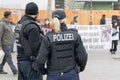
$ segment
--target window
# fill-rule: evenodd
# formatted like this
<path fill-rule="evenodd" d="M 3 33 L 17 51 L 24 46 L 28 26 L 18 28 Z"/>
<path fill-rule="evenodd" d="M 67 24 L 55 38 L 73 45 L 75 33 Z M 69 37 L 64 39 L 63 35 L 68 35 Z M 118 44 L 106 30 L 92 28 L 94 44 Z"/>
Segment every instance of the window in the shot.
<path fill-rule="evenodd" d="M 55 9 L 64 9 L 64 0 L 55 0 Z"/>

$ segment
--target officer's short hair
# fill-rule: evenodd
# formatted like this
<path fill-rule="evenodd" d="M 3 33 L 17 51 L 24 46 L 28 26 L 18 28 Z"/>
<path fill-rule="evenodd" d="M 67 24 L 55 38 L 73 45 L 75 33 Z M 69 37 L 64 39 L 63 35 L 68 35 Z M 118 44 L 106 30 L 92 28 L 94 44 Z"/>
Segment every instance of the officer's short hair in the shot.
<path fill-rule="evenodd" d="M 5 11 L 4 13 L 4 17 L 7 18 L 9 18 L 7 17 L 11 15 L 11 11 Z"/>

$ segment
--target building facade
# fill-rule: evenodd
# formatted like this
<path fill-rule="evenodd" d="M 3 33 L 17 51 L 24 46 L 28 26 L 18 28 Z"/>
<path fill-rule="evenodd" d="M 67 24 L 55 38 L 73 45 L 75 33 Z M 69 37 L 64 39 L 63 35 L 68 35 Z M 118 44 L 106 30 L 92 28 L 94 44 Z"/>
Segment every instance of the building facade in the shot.
<path fill-rule="evenodd" d="M 51 10 L 59 9 L 68 10 L 90 10 L 90 2 L 91 0 L 57 0 L 52 0 L 51 5 Z M 0 0 L 0 8 L 11 8 L 24 9 L 26 4 L 29 2 L 34 2 L 38 4 L 40 10 L 47 10 L 48 6 L 48 0 Z M 93 1 L 92 3 L 93 5 L 93 10 L 107 10 L 120 9 L 120 0 L 92 0 Z"/>

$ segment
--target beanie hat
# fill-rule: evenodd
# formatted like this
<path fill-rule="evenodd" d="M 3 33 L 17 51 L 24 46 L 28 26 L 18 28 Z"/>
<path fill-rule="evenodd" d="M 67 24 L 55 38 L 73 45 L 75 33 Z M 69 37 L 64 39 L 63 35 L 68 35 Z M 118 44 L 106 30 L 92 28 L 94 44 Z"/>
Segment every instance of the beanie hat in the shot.
<path fill-rule="evenodd" d="M 58 10 L 52 13 L 52 18 L 56 17 L 57 18 L 60 20 L 64 19 L 65 17 L 66 19 L 66 15 L 64 11 L 62 10 Z"/>
<path fill-rule="evenodd" d="M 37 15 L 38 13 L 38 7 L 36 3 L 32 2 L 31 2 L 27 4 L 25 10 L 25 14 L 32 15 Z"/>

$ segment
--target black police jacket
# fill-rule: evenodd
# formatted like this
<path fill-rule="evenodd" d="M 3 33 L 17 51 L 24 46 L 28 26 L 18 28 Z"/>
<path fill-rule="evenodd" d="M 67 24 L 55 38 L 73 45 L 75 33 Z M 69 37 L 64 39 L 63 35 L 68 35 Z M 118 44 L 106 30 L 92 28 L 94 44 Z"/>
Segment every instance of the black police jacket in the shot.
<path fill-rule="evenodd" d="M 17 48 L 18 56 L 17 54 L 18 61 L 21 60 L 27 60 L 27 59 L 29 60 L 31 56 L 37 56 L 39 50 L 40 44 L 41 46 L 42 38 L 43 38 L 40 34 L 40 30 L 39 26 L 35 23 L 35 19 L 27 15 L 23 16 L 22 18 L 18 23 L 18 24 L 15 29 L 16 40 L 17 44 Z"/>
<path fill-rule="evenodd" d="M 80 71 L 83 71 L 85 67 L 87 60 L 87 53 L 84 47 L 80 37 L 78 33 L 75 30 L 71 31 L 73 30 L 68 30 L 64 27 L 67 25 L 64 25 L 62 29 L 64 29 L 59 33 L 51 32 L 47 34 L 45 38 L 44 38 L 39 51 L 39 55 L 37 57 L 36 63 L 37 63 L 39 67 L 44 69 L 45 68 L 44 65 L 47 60 L 47 73 L 58 73 L 67 72 L 75 68 L 77 64 L 80 68 Z"/>

